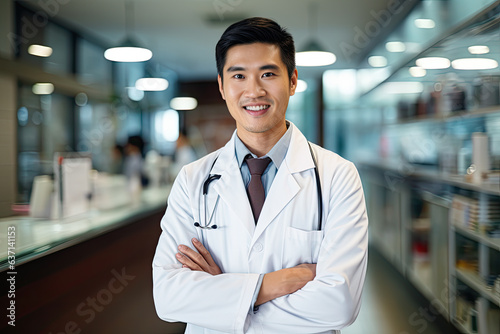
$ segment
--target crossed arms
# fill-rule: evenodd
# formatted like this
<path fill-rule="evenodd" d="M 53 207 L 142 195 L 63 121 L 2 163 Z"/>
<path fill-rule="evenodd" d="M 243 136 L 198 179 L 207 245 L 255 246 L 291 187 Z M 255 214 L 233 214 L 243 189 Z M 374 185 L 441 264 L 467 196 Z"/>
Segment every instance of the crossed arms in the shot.
<path fill-rule="evenodd" d="M 301 264 L 291 268 L 287 268 L 265 274 L 263 278 L 262 283 L 255 305 L 257 306 L 279 297 L 295 292 L 305 286 L 308 282 L 313 280 L 316 274 L 316 264 Z M 178 246 L 179 251 L 176 255 L 177 260 L 186 268 L 197 271 L 202 271 L 214 275 L 222 274 L 222 272 L 213 259 L 211 255 L 202 244 L 196 238 L 192 238 L 192 243 L 197 252 L 185 245 Z"/>

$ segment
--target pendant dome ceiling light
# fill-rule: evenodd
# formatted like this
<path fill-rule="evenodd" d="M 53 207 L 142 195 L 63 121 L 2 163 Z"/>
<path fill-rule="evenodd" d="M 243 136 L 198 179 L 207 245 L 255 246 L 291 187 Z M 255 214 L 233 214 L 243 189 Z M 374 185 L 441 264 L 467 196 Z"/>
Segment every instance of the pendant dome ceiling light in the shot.
<path fill-rule="evenodd" d="M 314 37 L 311 37 L 309 41 L 305 45 L 302 51 L 296 53 L 296 66 L 324 66 L 333 64 L 336 60 L 336 56 L 331 52 L 326 51 Z M 316 4 L 310 3 L 309 10 L 310 17 L 309 18 L 310 33 L 313 34 L 314 32 L 317 36 L 317 24 L 318 20 L 317 15 L 317 8 Z M 312 6 L 315 5 L 315 8 Z"/>
<path fill-rule="evenodd" d="M 146 48 L 140 47 L 133 39 L 130 35 L 131 30 L 129 26 L 130 22 L 133 18 L 133 2 L 125 2 L 125 14 L 126 36 L 125 40 L 118 46 L 107 49 L 104 54 L 105 58 L 111 61 L 120 62 L 139 62 L 146 61 L 152 58 L 152 51 Z"/>

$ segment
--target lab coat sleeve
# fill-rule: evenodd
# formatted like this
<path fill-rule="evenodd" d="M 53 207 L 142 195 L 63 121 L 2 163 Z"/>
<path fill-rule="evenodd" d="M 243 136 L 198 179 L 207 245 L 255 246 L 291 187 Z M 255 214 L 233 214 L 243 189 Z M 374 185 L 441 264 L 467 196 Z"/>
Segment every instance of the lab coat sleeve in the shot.
<path fill-rule="evenodd" d="M 178 245 L 182 244 L 192 246 L 191 239 L 197 236 L 192 213 L 185 169 L 182 169 L 173 186 L 168 201 L 166 212 L 161 222 L 162 231 L 153 261 L 153 291 L 154 301 L 157 313 L 160 318 L 167 321 L 180 321 L 223 332 L 238 333 L 243 333 L 254 294 L 259 278 L 259 274 L 244 274 L 232 273 L 213 276 L 205 272 L 195 271 L 182 267 L 175 257 Z"/>
<path fill-rule="evenodd" d="M 314 333 L 340 329 L 349 325 L 354 321 L 359 312 L 361 295 L 367 266 L 368 224 L 362 187 L 357 171 L 352 163 L 345 161 L 341 171 L 332 178 L 330 190 L 323 189 L 323 194 L 329 196 L 323 238 L 318 259 L 316 277 L 295 293 L 275 299 L 261 305 L 258 312 L 250 315 L 252 323 L 257 321 L 262 327 L 264 333 Z"/>

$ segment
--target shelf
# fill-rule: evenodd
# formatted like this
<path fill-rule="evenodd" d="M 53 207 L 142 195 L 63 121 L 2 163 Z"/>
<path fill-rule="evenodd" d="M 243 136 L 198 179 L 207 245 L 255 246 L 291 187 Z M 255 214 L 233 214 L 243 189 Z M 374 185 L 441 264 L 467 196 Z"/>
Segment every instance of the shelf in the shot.
<path fill-rule="evenodd" d="M 456 268 L 456 276 L 462 281 L 478 292 L 484 297 L 491 301 L 493 303 L 500 307 L 500 298 L 491 290 L 487 289 L 486 285 L 482 279 L 475 273 L 460 269 Z"/>
<path fill-rule="evenodd" d="M 437 167 L 423 167 L 407 163 L 402 160 L 392 159 L 382 159 L 377 161 L 358 161 L 357 165 L 361 167 L 382 170 L 380 171 L 394 173 L 394 177 L 396 182 L 403 184 L 406 178 L 421 179 L 431 182 L 435 182 L 449 185 L 464 189 L 470 190 L 491 195 L 500 196 L 500 183 L 484 183 L 478 184 L 465 181 L 463 175 L 444 173 L 438 170 Z M 451 201 L 440 197 L 440 205 L 448 207 L 451 207 Z M 401 172 L 401 165 L 404 164 L 412 168 L 407 168 L 407 173 Z M 387 183 L 382 183 L 379 185 L 387 186 Z"/>
<path fill-rule="evenodd" d="M 494 249 L 500 251 L 500 238 L 491 238 L 481 233 L 480 233 L 473 231 L 461 226 L 453 224 L 453 228 L 460 233 L 472 239 L 488 246 L 489 247 Z"/>
<path fill-rule="evenodd" d="M 492 114 L 500 113 L 500 106 L 493 106 L 489 107 L 484 107 L 472 110 L 465 110 L 452 112 L 448 115 L 431 115 L 417 116 L 405 119 L 400 119 L 393 123 L 388 123 L 384 125 L 398 125 L 414 123 L 423 122 L 434 121 L 443 122 L 457 120 L 461 120 L 469 118 L 480 117 Z"/>
<path fill-rule="evenodd" d="M 487 183 L 477 184 L 464 181 L 464 177 L 460 175 L 443 175 L 443 179 L 446 183 L 462 188 L 475 191 L 480 192 L 486 193 L 492 195 L 500 196 L 500 184 Z"/>

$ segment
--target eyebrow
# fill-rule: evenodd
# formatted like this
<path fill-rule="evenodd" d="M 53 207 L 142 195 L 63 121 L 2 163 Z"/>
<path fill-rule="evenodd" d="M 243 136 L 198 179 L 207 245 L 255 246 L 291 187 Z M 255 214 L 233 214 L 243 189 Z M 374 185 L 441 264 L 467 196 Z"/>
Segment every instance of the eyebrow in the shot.
<path fill-rule="evenodd" d="M 259 70 L 270 70 L 279 71 L 279 67 L 277 65 L 271 64 L 267 64 L 269 65 L 264 65 L 259 68 Z M 240 66 L 231 66 L 225 71 L 230 72 L 246 71 L 245 70 L 245 68 Z"/>

